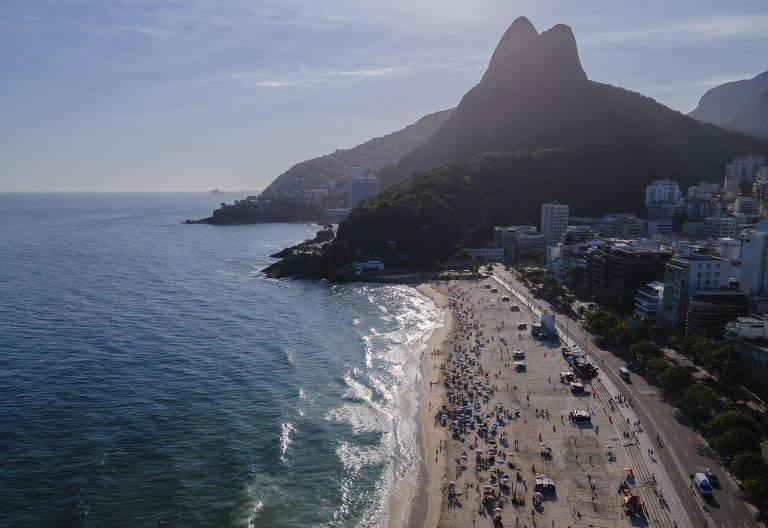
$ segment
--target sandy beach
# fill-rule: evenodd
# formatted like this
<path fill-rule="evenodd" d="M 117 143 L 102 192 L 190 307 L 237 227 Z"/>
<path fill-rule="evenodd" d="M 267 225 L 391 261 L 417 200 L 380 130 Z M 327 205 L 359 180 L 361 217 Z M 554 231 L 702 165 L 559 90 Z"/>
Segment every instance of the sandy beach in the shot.
<path fill-rule="evenodd" d="M 637 460 L 629 456 L 625 447 L 635 445 L 643 424 L 625 423 L 621 403 L 613 401 L 598 379 L 583 379 L 584 393 L 575 393 L 560 373 L 571 370 L 556 341 L 538 340 L 531 337 L 532 314 L 522 305 L 519 311 L 511 309 L 512 302 L 501 299 L 507 292 L 491 292 L 497 285 L 491 278 L 487 280 L 421 284 L 419 290 L 447 309 L 445 325 L 434 332 L 424 356 L 423 386 L 425 394 L 420 408 L 427 477 L 426 493 L 416 494 L 408 527 L 508 526 L 599 527 L 661 525 L 674 526 L 660 503 L 648 504 L 656 490 L 645 468 L 633 468 Z M 618 489 L 622 483 L 643 499 L 646 506 L 645 517 L 629 517 L 624 510 L 624 493 Z M 552 479 L 556 490 L 544 490 L 534 507 L 534 488 L 537 476 Z M 469 398 L 463 402 L 472 406 L 472 412 L 456 407 L 457 393 Z M 579 423 L 569 418 L 571 411 L 581 411 L 591 418 Z M 471 416 L 473 423 L 454 432 L 450 426 L 455 421 L 468 423 Z M 515 359 L 525 361 L 525 368 L 515 368 Z M 441 423 L 441 415 L 447 415 L 446 424 Z"/>

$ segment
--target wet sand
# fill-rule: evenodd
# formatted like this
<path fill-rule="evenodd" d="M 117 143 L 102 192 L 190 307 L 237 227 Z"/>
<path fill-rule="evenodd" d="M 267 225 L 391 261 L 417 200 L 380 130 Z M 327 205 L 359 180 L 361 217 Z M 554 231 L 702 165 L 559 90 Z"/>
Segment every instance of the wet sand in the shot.
<path fill-rule="evenodd" d="M 433 453 L 438 447 L 440 440 L 445 437 L 444 431 L 439 430 L 425 431 L 425 419 L 431 416 L 431 409 L 441 406 L 445 395 L 442 385 L 438 365 L 433 361 L 432 352 L 442 347 L 453 327 L 453 315 L 447 307 L 448 299 L 432 283 L 417 286 L 420 292 L 430 297 L 440 306 L 446 309 L 444 324 L 433 331 L 422 358 L 422 375 L 420 391 L 421 400 L 418 411 L 419 417 L 419 429 L 417 433 L 417 441 L 422 447 L 422 463 L 417 473 L 415 482 L 408 481 L 400 482 L 390 498 L 387 528 L 421 528 L 425 526 L 436 526 L 439 518 L 442 497 L 439 487 L 439 477 L 444 474 L 443 464 L 435 460 L 434 455 L 428 458 L 427 453 Z"/>

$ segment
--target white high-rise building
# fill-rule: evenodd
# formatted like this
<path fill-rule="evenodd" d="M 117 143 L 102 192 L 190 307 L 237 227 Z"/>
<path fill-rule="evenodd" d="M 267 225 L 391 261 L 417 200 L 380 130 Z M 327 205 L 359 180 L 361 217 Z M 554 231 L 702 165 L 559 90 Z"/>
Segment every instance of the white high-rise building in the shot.
<path fill-rule="evenodd" d="M 678 182 L 674 182 L 667 179 L 652 182 L 650 185 L 646 186 L 646 198 L 645 203 L 646 207 L 650 206 L 653 203 L 667 203 L 674 204 L 680 201 L 681 196 Z"/>
<path fill-rule="evenodd" d="M 561 242 L 564 234 L 567 230 L 568 226 L 569 206 L 555 201 L 549 203 L 543 204 L 541 208 L 541 232 L 544 236 L 548 245 L 554 245 Z"/>
<path fill-rule="evenodd" d="M 380 192 L 381 187 L 379 178 L 373 176 L 351 175 L 347 180 L 347 208 L 352 209 L 361 201 Z"/>
<path fill-rule="evenodd" d="M 744 234 L 741 256 L 742 265 L 741 282 L 741 289 L 750 294 L 764 293 L 768 291 L 768 219 L 763 219 L 756 224 L 754 229 Z"/>

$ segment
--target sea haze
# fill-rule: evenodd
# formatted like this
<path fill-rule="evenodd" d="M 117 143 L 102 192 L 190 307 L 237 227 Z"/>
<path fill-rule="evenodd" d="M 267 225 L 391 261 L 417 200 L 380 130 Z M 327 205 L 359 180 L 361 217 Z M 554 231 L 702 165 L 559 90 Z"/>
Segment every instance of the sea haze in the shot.
<path fill-rule="evenodd" d="M 433 302 L 408 287 L 267 280 L 258 271 L 272 261 L 267 255 L 313 235 L 319 227 L 300 224 L 229 226 L 181 225 L 180 220 L 207 216 L 222 197 L 199 194 L 0 194 L 0 526 L 10 526 L 175 526 L 378 526 L 386 517 L 387 500 L 395 483 L 414 478 L 421 455 L 413 412 L 400 413 L 402 398 L 416 392 L 422 343 L 444 316 Z"/>

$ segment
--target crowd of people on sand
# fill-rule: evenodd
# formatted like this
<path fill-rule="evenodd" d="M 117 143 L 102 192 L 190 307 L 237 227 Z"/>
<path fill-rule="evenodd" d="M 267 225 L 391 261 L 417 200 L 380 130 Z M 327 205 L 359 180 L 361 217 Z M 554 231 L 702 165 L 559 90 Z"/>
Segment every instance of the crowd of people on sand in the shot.
<path fill-rule="evenodd" d="M 528 484 L 514 458 L 515 454 L 520 448 L 518 439 L 510 437 L 510 424 L 521 417 L 519 410 L 506 408 L 502 402 L 493 403 L 494 396 L 499 389 L 495 380 L 501 372 L 489 373 L 479 362 L 484 353 L 491 355 L 498 353 L 502 364 L 506 366 L 505 359 L 510 353 L 506 338 L 495 339 L 484 335 L 485 326 L 477 317 L 471 306 L 472 299 L 468 291 L 456 285 L 449 285 L 449 304 L 455 315 L 455 326 L 449 339 L 450 351 L 433 350 L 432 355 L 441 357 L 440 372 L 447 390 L 447 404 L 434 411 L 434 424 L 449 428 L 453 441 L 460 445 L 460 455 L 453 460 L 455 481 L 446 473 L 443 478 L 449 508 L 463 506 L 462 502 L 470 493 L 477 502 L 476 512 L 479 516 L 492 519 L 494 525 L 500 525 L 505 505 L 510 502 L 517 508 L 525 505 L 524 493 L 528 492 Z M 462 490 L 456 481 L 469 470 L 471 464 L 474 476 L 466 479 Z M 434 454 L 437 459 L 443 450 L 442 442 Z M 496 332 L 504 329 L 504 322 L 495 326 Z M 544 417 L 546 410 L 537 410 L 537 416 Z M 531 465 L 531 473 L 536 474 L 535 465 Z M 546 461 L 546 455 L 542 452 L 542 459 Z"/>

